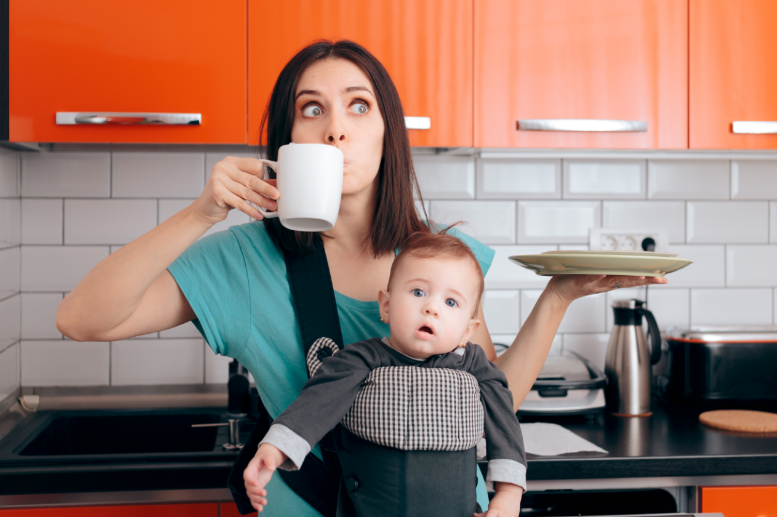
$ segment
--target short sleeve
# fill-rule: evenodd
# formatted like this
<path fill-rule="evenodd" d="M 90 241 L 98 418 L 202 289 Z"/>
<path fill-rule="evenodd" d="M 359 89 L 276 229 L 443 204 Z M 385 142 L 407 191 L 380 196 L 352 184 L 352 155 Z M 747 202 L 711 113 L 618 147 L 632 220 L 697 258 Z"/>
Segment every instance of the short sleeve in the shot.
<path fill-rule="evenodd" d="M 172 263 L 168 268 L 196 315 L 193 322 L 215 353 L 226 356 L 235 357 L 233 353 L 243 349 L 250 335 L 251 315 L 250 289 L 245 258 L 238 240 L 232 232 L 228 230 L 210 235 L 197 241 Z"/>
<path fill-rule="evenodd" d="M 455 236 L 468 245 L 474 254 L 480 265 L 484 278 L 488 271 L 495 255 L 495 251 L 488 246 L 454 227 L 449 229 L 447 233 Z"/>

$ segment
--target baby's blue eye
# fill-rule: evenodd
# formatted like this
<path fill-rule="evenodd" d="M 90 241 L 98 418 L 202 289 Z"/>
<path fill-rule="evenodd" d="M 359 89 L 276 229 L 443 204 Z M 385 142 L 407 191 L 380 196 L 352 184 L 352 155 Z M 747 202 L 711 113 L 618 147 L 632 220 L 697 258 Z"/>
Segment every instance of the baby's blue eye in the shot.
<path fill-rule="evenodd" d="M 413 289 L 412 292 L 413 295 L 417 297 L 423 297 L 425 296 L 425 292 L 421 289 Z"/>
<path fill-rule="evenodd" d="M 458 305 L 456 301 L 452 299 L 447 299 L 446 301 L 446 305 L 448 305 L 450 307 L 457 307 Z"/>

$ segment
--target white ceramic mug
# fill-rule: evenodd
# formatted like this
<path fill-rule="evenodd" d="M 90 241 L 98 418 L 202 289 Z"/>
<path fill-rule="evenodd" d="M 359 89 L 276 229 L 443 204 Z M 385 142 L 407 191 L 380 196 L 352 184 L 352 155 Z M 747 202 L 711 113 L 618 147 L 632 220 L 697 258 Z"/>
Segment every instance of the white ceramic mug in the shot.
<path fill-rule="evenodd" d="M 275 170 L 277 178 L 277 187 L 282 197 L 277 201 L 279 210 L 270 212 L 257 207 L 266 218 L 279 217 L 282 225 L 291 230 L 313 232 L 330 230 L 335 224 L 339 210 L 342 192 L 344 155 L 339 149 L 330 145 L 320 144 L 291 144 L 280 147 L 277 162 L 263 159 L 259 161 Z"/>

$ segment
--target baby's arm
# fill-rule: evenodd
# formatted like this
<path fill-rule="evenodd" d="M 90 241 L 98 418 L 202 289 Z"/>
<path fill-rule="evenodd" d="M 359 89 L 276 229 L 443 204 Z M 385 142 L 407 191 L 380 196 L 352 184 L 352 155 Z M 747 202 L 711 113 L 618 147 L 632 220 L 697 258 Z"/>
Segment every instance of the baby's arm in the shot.
<path fill-rule="evenodd" d="M 260 445 L 254 457 L 244 471 L 244 480 L 247 494 L 252 505 L 258 512 L 263 511 L 263 507 L 267 505 L 267 492 L 264 487 L 269 483 L 273 473 L 277 467 L 285 462 L 288 458 L 285 454 L 276 447 L 267 443 Z"/>

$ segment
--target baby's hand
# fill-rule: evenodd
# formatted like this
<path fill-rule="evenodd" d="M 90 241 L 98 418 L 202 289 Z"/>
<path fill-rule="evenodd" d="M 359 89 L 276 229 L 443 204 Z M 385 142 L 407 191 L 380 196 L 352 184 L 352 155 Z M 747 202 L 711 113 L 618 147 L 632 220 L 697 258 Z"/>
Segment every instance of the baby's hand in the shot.
<path fill-rule="evenodd" d="M 259 447 L 256 454 L 244 471 L 244 480 L 247 493 L 253 507 L 260 513 L 267 504 L 266 493 L 265 487 L 270 480 L 277 467 L 282 464 L 288 459 L 286 455 L 274 446 L 267 443 L 263 443 Z"/>
<path fill-rule="evenodd" d="M 520 513 L 520 502 L 522 498 L 523 490 L 521 487 L 508 483 L 498 483 L 496 485 L 496 493 L 489 503 L 489 507 L 488 511 L 484 513 L 474 514 L 474 517 L 518 517 Z"/>

